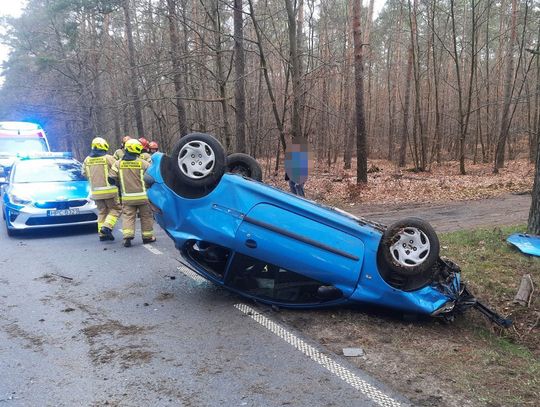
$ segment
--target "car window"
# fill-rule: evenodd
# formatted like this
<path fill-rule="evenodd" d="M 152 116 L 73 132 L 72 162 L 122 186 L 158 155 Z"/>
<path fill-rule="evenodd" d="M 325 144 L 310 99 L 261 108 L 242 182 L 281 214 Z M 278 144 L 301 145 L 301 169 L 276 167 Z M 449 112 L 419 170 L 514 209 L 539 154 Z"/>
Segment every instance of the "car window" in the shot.
<path fill-rule="evenodd" d="M 80 163 L 76 161 L 60 161 L 46 159 L 21 161 L 16 164 L 13 174 L 12 182 L 17 183 L 52 182 L 82 181 L 86 180 L 82 173 L 82 167 Z"/>
<path fill-rule="evenodd" d="M 277 266 L 236 252 L 227 277 L 227 284 L 233 288 L 240 290 L 250 295 L 264 299 L 270 299 L 282 303 L 306 304 L 311 303 L 317 303 L 338 299 L 329 297 L 323 298 L 320 294 L 320 288 L 330 287 L 326 284 L 303 275 Z"/>
<path fill-rule="evenodd" d="M 12 137 L 0 137 L 0 153 L 7 153 L 12 154 L 32 152 L 44 152 L 48 151 L 48 149 L 45 140 L 42 138 L 34 138 Z"/>
<path fill-rule="evenodd" d="M 200 241 L 195 241 L 187 245 L 187 254 L 196 262 L 205 269 L 205 270 L 219 279 L 223 278 L 228 260 L 230 255 L 230 250 L 227 249 L 221 246 Z"/>

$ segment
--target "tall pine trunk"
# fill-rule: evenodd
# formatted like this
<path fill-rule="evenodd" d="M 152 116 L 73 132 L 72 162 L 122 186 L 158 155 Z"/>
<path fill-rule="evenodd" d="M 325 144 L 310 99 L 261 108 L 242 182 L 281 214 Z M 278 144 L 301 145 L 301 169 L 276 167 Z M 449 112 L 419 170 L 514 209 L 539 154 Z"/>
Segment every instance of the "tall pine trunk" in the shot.
<path fill-rule="evenodd" d="M 367 183 L 367 141 L 365 117 L 364 106 L 364 92 L 363 77 L 364 73 L 363 60 L 363 48 L 360 22 L 361 0 L 353 0 L 353 35 L 354 43 L 355 77 L 356 120 L 357 140 L 356 146 L 357 156 L 357 184 L 363 183 Z"/>

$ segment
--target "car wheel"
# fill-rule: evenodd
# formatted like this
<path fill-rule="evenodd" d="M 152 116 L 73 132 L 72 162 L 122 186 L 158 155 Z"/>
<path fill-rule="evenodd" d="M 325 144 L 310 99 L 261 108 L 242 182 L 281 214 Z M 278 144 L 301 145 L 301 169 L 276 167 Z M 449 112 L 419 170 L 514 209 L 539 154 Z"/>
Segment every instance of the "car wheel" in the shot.
<path fill-rule="evenodd" d="M 219 182 L 225 170 L 225 152 L 219 141 L 211 135 L 203 133 L 193 133 L 180 138 L 173 150 L 172 158 L 176 160 L 175 175 L 179 181 L 189 187 L 200 188 L 212 188 Z"/>
<path fill-rule="evenodd" d="M 232 153 L 227 158 L 227 166 L 226 170 L 232 173 L 236 173 L 260 182 L 262 181 L 262 169 L 258 162 L 254 158 L 247 154 L 241 153 Z"/>
<path fill-rule="evenodd" d="M 174 147 L 172 157 L 166 155 L 162 157 L 161 162 L 160 171 L 167 186 L 178 195 L 185 198 L 193 199 L 205 196 L 217 186 L 225 170 L 225 152 L 219 141 L 210 135 L 202 133 L 192 133 L 181 138 Z M 199 155 L 204 156 L 207 165 L 193 161 L 185 161 L 189 155 L 196 155 L 192 159 L 196 158 L 203 159 Z"/>
<path fill-rule="evenodd" d="M 383 234 L 381 242 L 382 257 L 389 268 L 398 274 L 405 276 L 413 276 L 421 274 L 427 271 L 433 267 L 439 256 L 439 241 L 435 231 L 430 224 L 419 218 L 407 218 L 391 224 Z"/>

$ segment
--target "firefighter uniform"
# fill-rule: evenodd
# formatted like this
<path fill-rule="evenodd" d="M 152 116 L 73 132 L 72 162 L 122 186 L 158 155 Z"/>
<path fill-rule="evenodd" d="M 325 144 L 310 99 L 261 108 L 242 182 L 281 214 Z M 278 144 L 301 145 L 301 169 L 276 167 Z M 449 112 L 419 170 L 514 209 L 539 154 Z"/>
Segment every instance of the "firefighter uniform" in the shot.
<path fill-rule="evenodd" d="M 140 158 L 150 163 L 152 162 L 151 156 L 148 152 L 144 151 L 140 154 Z"/>
<path fill-rule="evenodd" d="M 129 136 L 124 136 L 122 139 L 122 146 L 113 153 L 113 158 L 114 156 L 115 160 L 121 160 L 124 156 L 125 153 L 124 148 L 127 141 L 133 139 Z"/>
<path fill-rule="evenodd" d="M 124 152 L 123 148 L 119 148 L 114 152 L 113 157 L 116 160 L 121 160 L 124 156 Z"/>
<path fill-rule="evenodd" d="M 90 182 L 91 193 L 91 197 L 95 202 L 98 209 L 98 233 L 101 240 L 113 240 L 112 231 L 121 213 L 121 207 L 118 196 L 118 190 L 115 185 L 111 185 L 108 179 L 110 170 L 115 162 L 114 158 L 106 152 L 108 148 L 106 141 L 100 138 L 95 138 L 92 143 L 92 154 L 84 159 L 83 166 L 83 172 Z M 105 227 L 107 233 L 103 233 L 102 228 Z"/>
<path fill-rule="evenodd" d="M 123 225 L 122 230 L 124 241 L 124 246 L 129 247 L 135 235 L 135 226 L 137 213 L 139 213 L 141 224 L 141 231 L 143 243 L 149 243 L 155 241 L 153 226 L 154 221 L 152 212 L 149 206 L 145 185 L 143 179 L 144 172 L 150 165 L 148 162 L 138 157 L 142 148 L 133 149 L 138 153 L 133 154 L 131 142 L 141 144 L 136 140 L 130 140 L 126 145 L 127 152 L 122 160 L 116 161 L 111 170 L 110 175 L 112 178 L 119 179 L 122 197 L 122 221 Z"/>

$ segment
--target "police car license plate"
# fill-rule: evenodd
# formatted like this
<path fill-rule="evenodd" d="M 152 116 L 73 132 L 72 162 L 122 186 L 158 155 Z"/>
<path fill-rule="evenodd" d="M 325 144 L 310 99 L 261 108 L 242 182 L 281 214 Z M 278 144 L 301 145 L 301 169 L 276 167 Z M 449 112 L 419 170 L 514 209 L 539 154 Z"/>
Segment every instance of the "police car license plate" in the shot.
<path fill-rule="evenodd" d="M 47 213 L 48 216 L 67 216 L 79 214 L 79 209 L 77 208 L 73 209 L 68 209 L 52 210 L 48 210 Z"/>

